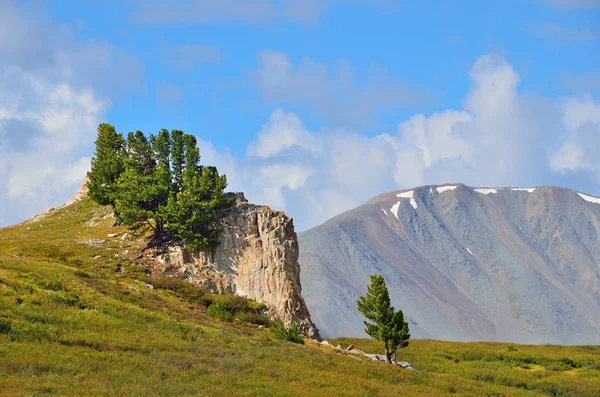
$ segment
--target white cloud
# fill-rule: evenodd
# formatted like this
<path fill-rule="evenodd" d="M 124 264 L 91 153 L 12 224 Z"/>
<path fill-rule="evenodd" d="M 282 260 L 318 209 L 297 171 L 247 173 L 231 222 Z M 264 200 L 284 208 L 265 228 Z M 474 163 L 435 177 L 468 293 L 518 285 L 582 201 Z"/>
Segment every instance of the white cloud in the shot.
<path fill-rule="evenodd" d="M 247 192 L 246 196 L 253 202 L 270 205 L 293 216 L 298 230 L 309 228 L 385 192 L 427 184 L 459 182 L 474 186 L 533 186 L 560 181 L 564 173 L 574 171 L 595 173 L 600 167 L 600 154 L 599 104 L 590 97 L 577 97 L 558 102 L 518 90 L 520 77 L 506 60 L 494 53 L 478 58 L 470 72 L 472 86 L 463 100 L 463 109 L 438 111 L 430 115 L 417 114 L 399 125 L 395 133 L 370 137 L 351 131 L 339 129 L 326 129 L 316 132 L 307 131 L 296 114 L 276 109 L 255 140 L 249 144 L 246 157 L 239 159 L 213 151 L 209 159 L 226 173 L 232 172 L 230 188 Z M 284 57 L 276 56 L 277 70 L 285 72 L 275 77 L 276 84 L 287 81 L 287 71 L 291 66 Z M 585 191 L 581 186 L 571 186 Z"/>
<path fill-rule="evenodd" d="M 300 120 L 294 113 L 285 113 L 280 109 L 276 109 L 271 116 L 269 120 L 263 127 L 259 134 L 258 141 L 249 143 L 248 154 L 252 156 L 257 156 L 261 158 L 267 158 L 277 154 L 286 149 L 303 149 L 312 152 L 317 152 L 321 149 L 310 133 L 304 129 Z"/>
<path fill-rule="evenodd" d="M 572 142 L 566 142 L 557 152 L 550 154 L 550 165 L 553 170 L 561 172 L 577 170 L 583 166 L 584 150 L 576 144 Z"/>
<path fill-rule="evenodd" d="M 472 118 L 469 112 L 448 110 L 440 113 L 436 113 L 429 117 L 422 115 L 417 115 L 413 117 L 408 121 L 403 123 L 399 126 L 399 133 L 403 137 L 404 141 L 421 150 L 424 166 L 429 167 L 439 161 L 452 159 L 462 157 L 467 157 L 471 147 L 463 138 L 453 133 L 452 130 L 457 123 L 470 121 Z"/>
<path fill-rule="evenodd" d="M 80 185 L 90 164 L 91 145 L 110 102 L 106 95 L 117 95 L 125 90 L 140 90 L 143 68 L 135 59 L 109 43 L 97 42 L 80 42 L 70 29 L 51 20 L 43 2 L 20 2 L 0 1 L 0 226 L 20 221 L 50 206 L 59 204 L 68 198 Z"/>
<path fill-rule="evenodd" d="M 594 101 L 590 95 L 570 98 L 563 102 L 563 113 L 564 111 L 563 123 L 568 133 L 568 138 L 558 150 L 550 155 L 550 164 L 553 170 L 561 172 L 578 171 L 590 172 L 598 179 L 600 179 L 600 129 L 600 103 Z"/>
<path fill-rule="evenodd" d="M 592 123 L 600 126 L 600 106 L 591 96 L 587 95 L 588 96 L 570 98 L 564 102 L 564 121 L 565 125 L 570 131 L 574 133 L 586 123 Z"/>
<path fill-rule="evenodd" d="M 377 115 L 401 108 L 413 108 L 430 103 L 429 95 L 420 91 L 408 84 L 388 76 L 383 70 L 376 70 L 376 73 L 368 74 L 364 77 L 365 83 L 361 83 L 354 68 L 348 63 L 342 60 L 332 64 L 318 63 L 309 58 L 304 58 L 296 64 L 284 53 L 266 50 L 258 55 L 259 67 L 252 72 L 252 79 L 257 86 L 261 96 L 278 104 L 289 104 L 300 103 L 308 105 L 312 111 L 323 117 L 329 124 L 353 127 L 371 125 Z"/>
<path fill-rule="evenodd" d="M 0 143 L 0 191 L 0 204 L 2 208 L 0 215 L 0 224 L 12 223 L 42 210 L 65 199 L 72 190 L 81 183 L 89 167 L 90 157 L 79 155 L 79 149 L 91 143 L 95 134 L 95 130 L 108 104 L 107 100 L 98 97 L 91 91 L 75 89 L 68 84 L 51 82 L 13 66 L 0 66 Z"/>

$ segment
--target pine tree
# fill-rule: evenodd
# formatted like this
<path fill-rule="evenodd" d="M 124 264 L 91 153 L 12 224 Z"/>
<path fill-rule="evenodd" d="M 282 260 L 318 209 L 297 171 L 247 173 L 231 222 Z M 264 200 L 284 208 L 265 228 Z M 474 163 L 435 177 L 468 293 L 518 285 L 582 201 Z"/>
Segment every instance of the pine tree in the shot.
<path fill-rule="evenodd" d="M 387 287 L 383 276 L 379 275 L 371 275 L 367 294 L 360 297 L 357 301 L 358 310 L 370 321 L 364 321 L 365 327 L 365 332 L 372 337 L 383 342 L 385 350 L 386 360 L 391 363 L 397 349 L 408 346 L 408 340 L 410 337 L 408 324 L 404 319 L 402 310 L 395 311 L 391 304 Z"/>
<path fill-rule="evenodd" d="M 117 192 L 117 180 L 125 169 L 125 143 L 122 134 L 116 132 L 115 128 L 109 124 L 100 124 L 98 128 L 95 155 L 91 162 L 91 171 L 87 173 L 88 179 L 88 194 L 93 200 L 102 205 L 111 205 L 115 211 L 116 207 Z"/>
<path fill-rule="evenodd" d="M 221 198 L 227 183 L 225 175 L 219 175 L 215 167 L 203 167 L 199 166 L 200 156 L 195 136 L 185 135 L 183 139 L 184 143 L 184 149 L 185 167 L 182 173 L 181 190 L 169 199 L 168 209 L 169 217 L 168 229 L 170 233 L 180 238 L 190 250 L 214 247 L 218 242 L 218 237 L 222 229 L 219 222 L 218 211 L 231 205 L 231 201 Z"/>
<path fill-rule="evenodd" d="M 185 164 L 185 144 L 183 131 L 177 130 L 173 130 L 171 133 L 171 160 L 173 181 L 173 185 L 172 189 L 175 194 L 181 191 L 183 180 L 183 175 Z"/>
<path fill-rule="evenodd" d="M 119 179 L 117 185 L 119 193 L 117 203 L 117 207 L 121 222 L 135 230 L 139 229 L 145 225 L 149 225 L 155 231 L 156 237 L 163 233 L 163 223 L 157 220 L 156 216 L 160 204 L 160 200 L 165 194 L 164 187 L 160 185 L 157 176 L 156 163 L 150 142 L 140 130 L 135 133 L 130 132 L 127 138 L 128 156 L 125 162 L 126 169 Z M 154 226 L 150 220 L 155 220 Z"/>
<path fill-rule="evenodd" d="M 126 142 L 111 126 L 102 124 L 99 128 L 99 134 L 96 151 L 97 155 L 90 173 L 90 185 L 94 191 L 89 195 L 97 202 L 104 205 L 111 203 L 114 207 L 119 221 L 135 230 L 151 227 L 157 238 L 167 233 L 183 241 L 188 249 L 208 248 L 218 244 L 218 238 L 222 230 L 218 213 L 233 204 L 232 200 L 223 199 L 223 193 L 228 181 L 224 175 L 220 175 L 215 167 L 200 166 L 200 154 L 195 137 L 178 130 L 169 131 L 164 129 L 148 138 L 141 131 L 129 132 Z"/>
<path fill-rule="evenodd" d="M 162 129 L 157 136 L 151 135 L 150 139 L 157 165 L 154 171 L 154 182 L 156 185 L 156 198 L 157 206 L 154 218 L 160 235 L 165 231 L 165 226 L 168 222 L 168 214 L 166 210 L 169 197 L 172 193 L 172 180 L 170 160 L 171 156 L 171 135 L 168 130 Z"/>

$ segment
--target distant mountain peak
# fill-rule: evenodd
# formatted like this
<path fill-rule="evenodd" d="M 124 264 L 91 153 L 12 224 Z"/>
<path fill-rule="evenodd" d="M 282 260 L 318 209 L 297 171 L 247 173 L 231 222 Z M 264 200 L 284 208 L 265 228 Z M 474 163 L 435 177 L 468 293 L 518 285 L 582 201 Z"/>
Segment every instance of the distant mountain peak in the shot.
<path fill-rule="evenodd" d="M 393 304 L 404 309 L 407 316 L 416 323 L 412 333 L 414 337 L 457 340 L 491 340 L 530 343 L 558 343 L 571 344 L 600 343 L 600 204 L 600 198 L 568 189 L 551 186 L 521 187 L 473 187 L 456 184 L 428 185 L 386 193 L 299 235 L 304 296 L 314 320 L 324 336 L 363 336 L 362 318 L 355 307 L 355 298 L 363 294 L 370 274 L 383 274 L 389 286 Z M 333 305 L 321 305 L 324 300 Z"/>

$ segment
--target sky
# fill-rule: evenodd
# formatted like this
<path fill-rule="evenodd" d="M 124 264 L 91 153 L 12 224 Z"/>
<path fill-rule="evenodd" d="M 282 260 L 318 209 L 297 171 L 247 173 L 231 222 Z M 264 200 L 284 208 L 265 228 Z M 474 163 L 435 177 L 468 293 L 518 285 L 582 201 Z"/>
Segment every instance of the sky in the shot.
<path fill-rule="evenodd" d="M 106 121 L 125 133 L 138 130 L 153 134 L 163 128 L 180 129 L 198 137 L 203 164 L 216 165 L 228 177 L 230 191 L 243 191 L 251 202 L 270 206 L 293 217 L 297 231 L 307 230 L 384 192 L 428 184 L 459 183 L 480 187 L 558 185 L 600 197 L 600 0 L 472 1 L 319 0 L 124 0 L 22 1 L 0 0 L 0 227 L 18 223 L 73 196 L 88 172 L 98 125 Z"/>

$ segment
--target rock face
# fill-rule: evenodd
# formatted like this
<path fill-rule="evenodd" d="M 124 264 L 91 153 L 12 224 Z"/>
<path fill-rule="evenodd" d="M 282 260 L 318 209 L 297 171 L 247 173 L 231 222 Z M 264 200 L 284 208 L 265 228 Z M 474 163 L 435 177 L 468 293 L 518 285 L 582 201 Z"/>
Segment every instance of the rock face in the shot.
<path fill-rule="evenodd" d="M 409 322 L 412 337 L 464 341 L 503 341 L 521 343 L 600 344 L 600 199 L 566 189 L 546 186 L 528 189 L 477 189 L 458 184 L 443 186 L 425 186 L 406 191 L 387 193 L 299 235 L 303 294 L 313 317 L 324 337 L 364 336 L 363 317 L 356 308 L 356 298 L 365 294 L 370 274 L 382 274 L 385 278 L 393 305 L 402 309 Z"/>
<path fill-rule="evenodd" d="M 171 275 L 207 287 L 215 293 L 232 293 L 265 303 L 275 318 L 282 319 L 288 327 L 292 321 L 297 322 L 302 333 L 311 338 L 320 340 L 319 332 L 312 322 L 307 308 L 301 294 L 300 271 L 298 260 L 298 243 L 292 220 L 282 212 L 273 211 L 268 207 L 249 204 L 244 198 L 242 193 L 235 194 L 237 205 L 223 213 L 222 223 L 224 227 L 220 245 L 210 250 L 191 253 L 185 251 L 181 244 L 172 241 L 161 243 L 144 251 L 142 259 L 153 275 Z"/>

